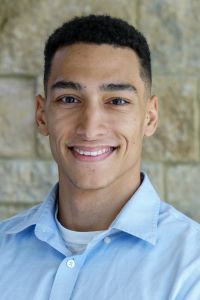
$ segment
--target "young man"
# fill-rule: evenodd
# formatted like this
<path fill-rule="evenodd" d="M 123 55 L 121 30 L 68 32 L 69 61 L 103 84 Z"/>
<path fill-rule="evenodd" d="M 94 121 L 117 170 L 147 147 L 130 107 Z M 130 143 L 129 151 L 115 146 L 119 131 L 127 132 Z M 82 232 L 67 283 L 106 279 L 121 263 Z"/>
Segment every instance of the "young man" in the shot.
<path fill-rule="evenodd" d="M 44 77 L 45 98 L 38 94 L 36 98 L 36 121 L 41 134 L 49 136 L 50 144 L 53 156 L 58 166 L 59 182 L 50 192 L 42 204 L 1 223 L 0 228 L 0 294 L 2 300 L 14 299 L 55 300 L 69 299 L 80 300 L 126 299 L 149 300 L 200 300 L 200 226 L 167 204 L 160 200 L 146 174 L 140 173 L 141 155 L 143 138 L 153 135 L 157 125 L 157 97 L 151 95 L 151 73 L 150 52 L 145 38 L 135 29 L 124 21 L 106 16 L 88 16 L 74 19 L 66 23 L 52 34 L 46 43 Z"/>

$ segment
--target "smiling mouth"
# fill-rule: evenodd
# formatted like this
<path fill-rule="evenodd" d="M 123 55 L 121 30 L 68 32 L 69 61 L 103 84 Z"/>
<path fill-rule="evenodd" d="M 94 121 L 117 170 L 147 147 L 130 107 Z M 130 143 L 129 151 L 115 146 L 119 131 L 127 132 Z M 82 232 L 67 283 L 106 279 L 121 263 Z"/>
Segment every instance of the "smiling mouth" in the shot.
<path fill-rule="evenodd" d="M 102 160 L 108 157 L 113 154 L 113 152 L 118 148 L 116 147 L 112 147 L 108 146 L 104 147 L 91 147 L 93 148 L 87 147 L 81 147 L 76 146 L 72 147 L 68 147 L 72 153 L 74 157 L 81 161 L 95 162 L 98 161 Z"/>

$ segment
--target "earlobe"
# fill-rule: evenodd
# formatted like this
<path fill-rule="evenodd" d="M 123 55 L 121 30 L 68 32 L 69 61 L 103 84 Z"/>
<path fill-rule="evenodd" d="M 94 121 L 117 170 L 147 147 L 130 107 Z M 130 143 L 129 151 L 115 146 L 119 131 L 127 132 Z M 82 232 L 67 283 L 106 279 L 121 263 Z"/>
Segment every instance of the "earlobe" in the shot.
<path fill-rule="evenodd" d="M 35 117 L 37 126 L 40 133 L 45 136 L 48 136 L 49 132 L 48 133 L 48 128 L 45 113 L 45 100 L 41 95 L 37 95 L 35 101 L 36 101 L 35 112 Z"/>
<path fill-rule="evenodd" d="M 157 96 L 151 96 L 147 101 L 146 117 L 145 124 L 145 130 L 144 134 L 147 138 L 148 137 L 152 135 L 153 135 L 156 130 L 158 121 L 158 100 Z"/>

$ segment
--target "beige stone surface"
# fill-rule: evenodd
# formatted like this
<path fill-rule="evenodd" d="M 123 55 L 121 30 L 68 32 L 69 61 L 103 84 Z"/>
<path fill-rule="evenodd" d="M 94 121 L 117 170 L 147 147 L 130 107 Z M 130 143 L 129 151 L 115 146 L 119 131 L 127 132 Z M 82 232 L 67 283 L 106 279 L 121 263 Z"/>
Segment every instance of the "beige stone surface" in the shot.
<path fill-rule="evenodd" d="M 44 98 L 44 93 L 43 78 L 43 73 L 39 74 L 38 75 L 36 81 L 36 95 L 41 94 Z"/>
<path fill-rule="evenodd" d="M 37 132 L 36 137 L 36 150 L 39 157 L 45 159 L 53 159 L 50 148 L 49 141 L 49 137 L 41 135 L 41 134 Z"/>
<path fill-rule="evenodd" d="M 9 203 L 33 203 L 42 202 L 43 198 L 48 192 L 51 186 L 55 184 L 58 179 L 57 172 L 57 168 L 55 164 L 50 161 L 18 160 L 6 161 L 2 160 L 0 163 L 0 197 L 1 201 Z"/>
<path fill-rule="evenodd" d="M 200 31 L 200 0 L 180 0 L 176 1 L 172 0 L 164 0 L 160 1 L 156 0 L 142 0 L 138 2 L 140 6 L 139 23 L 139 27 L 145 34 L 148 40 L 152 50 L 153 68 L 156 72 L 161 73 L 169 72 L 172 73 L 180 72 L 189 73 L 199 72 L 200 68 L 200 54 L 199 56 L 200 41 L 199 37 Z"/>
<path fill-rule="evenodd" d="M 142 169 L 148 176 L 150 180 L 154 186 L 158 193 L 161 198 L 164 198 L 164 168 L 162 164 L 150 161 L 143 161 L 142 164 Z"/>
<path fill-rule="evenodd" d="M 34 204 L 28 204 L 30 205 L 24 204 L 19 205 L 17 204 L 0 204 L 0 220 L 3 220 L 11 217 L 27 209 L 33 205 Z"/>
<path fill-rule="evenodd" d="M 167 198 L 169 203 L 170 203 L 189 216 L 200 222 L 200 164 L 195 165 L 177 165 L 169 167 L 167 173 L 166 177 L 167 187 L 166 185 L 167 193 Z"/>
<path fill-rule="evenodd" d="M 1 46 L 0 57 L 0 74 L 20 73 L 33 74 L 37 74 L 41 72 L 43 65 L 43 53 L 44 43 L 51 32 L 65 21 L 77 15 L 96 13 L 103 14 L 110 14 L 117 17 L 121 17 L 135 24 L 136 14 L 136 7 L 137 1 L 122 0 L 124 1 L 116 0 L 60 0 L 53 1 L 49 0 L 22 0 L 15 0 L 5 1 L 1 1 L 0 24 L 0 42 Z"/>
<path fill-rule="evenodd" d="M 144 158 L 162 161 L 197 161 L 199 158 L 199 105 L 197 99 L 197 82 L 196 78 L 168 76 L 156 76 L 154 79 L 154 87 L 153 89 L 158 96 L 159 100 L 159 121 L 157 130 L 154 136 L 145 140 L 144 147 Z"/>
<path fill-rule="evenodd" d="M 33 100 L 34 90 L 34 82 L 32 79 L 18 78 L 12 78 L 6 77 L 4 78 L 0 78 L 0 156 L 7 157 L 25 157 L 29 156 L 31 157 L 35 155 L 35 146 L 34 121 L 34 104 Z"/>

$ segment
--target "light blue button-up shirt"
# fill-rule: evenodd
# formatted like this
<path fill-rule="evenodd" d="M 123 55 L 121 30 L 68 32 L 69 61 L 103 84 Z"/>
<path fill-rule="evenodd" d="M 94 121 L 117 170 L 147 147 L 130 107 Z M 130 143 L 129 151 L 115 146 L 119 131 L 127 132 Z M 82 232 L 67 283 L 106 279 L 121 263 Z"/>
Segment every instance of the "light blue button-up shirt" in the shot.
<path fill-rule="evenodd" d="M 109 228 L 91 241 L 86 249 L 82 254 L 74 255 L 67 249 L 56 225 L 55 218 L 55 210 L 58 185 L 53 188 L 43 203 L 0 224 L 0 300 L 67 300 L 71 299 L 78 300 L 182 300 L 200 300 L 200 225 L 185 216 L 169 205 L 161 201 L 151 184 L 146 174 L 140 187 L 123 208 Z"/>

